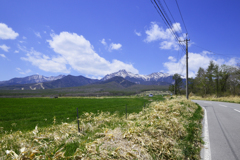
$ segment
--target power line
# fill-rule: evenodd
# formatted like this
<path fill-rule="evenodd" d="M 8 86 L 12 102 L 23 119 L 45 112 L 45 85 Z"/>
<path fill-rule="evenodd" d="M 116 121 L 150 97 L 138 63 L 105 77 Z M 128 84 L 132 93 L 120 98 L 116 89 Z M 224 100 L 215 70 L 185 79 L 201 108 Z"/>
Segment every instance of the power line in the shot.
<path fill-rule="evenodd" d="M 169 27 L 170 30 L 172 35 L 174 36 L 174 37 L 178 42 L 179 37 L 178 39 L 177 34 L 176 36 L 171 28 L 171 24 L 170 26 L 169 23 L 164 16 L 163 12 L 161 10 L 157 4 L 155 0 L 154 1 L 156 5 L 155 6 L 152 0 L 151 1 L 151 2 L 157 11 L 160 16 L 167 27 Z M 181 45 L 183 50 L 184 50 L 183 46 Z"/>
<path fill-rule="evenodd" d="M 158 2 L 165 15 L 167 19 L 170 23 L 170 24 L 174 24 L 170 21 L 172 20 L 168 17 L 168 15 L 165 10 L 160 0 L 158 0 Z M 173 27 L 173 29 L 174 34 L 175 32 Z M 179 38 L 178 34 L 177 35 Z"/>
<path fill-rule="evenodd" d="M 154 4 L 152 0 L 151 1 L 151 2 L 155 8 L 162 19 L 166 26 L 168 26 L 165 21 L 163 17 L 158 10 Z"/>
<path fill-rule="evenodd" d="M 174 21 L 175 22 L 176 22 L 169 9 L 167 5 L 165 0 L 163 0 L 171 16 Z"/>
<path fill-rule="evenodd" d="M 178 60 L 178 64 L 179 68 L 182 68 L 180 74 L 181 76 L 183 74 L 184 66 L 185 68 L 185 63 L 181 63 L 182 56 L 185 54 L 181 54 L 184 52 L 181 52 L 180 55 L 180 59 Z"/>
<path fill-rule="evenodd" d="M 184 62 L 182 65 L 182 69 L 180 75 L 184 74 L 183 73 L 183 69 L 184 70 L 186 64 Z"/>
<path fill-rule="evenodd" d="M 154 6 L 160 16 L 164 22 L 165 24 L 169 29 L 171 33 L 178 42 L 180 45 L 183 51 L 184 49 L 185 51 L 185 46 L 181 43 L 179 43 L 179 39 L 180 39 L 178 34 L 175 30 L 172 24 L 171 20 L 168 15 L 163 6 L 160 0 L 157 0 L 159 2 L 156 2 L 156 0 L 150 0 L 152 1 L 151 2 Z M 166 1 L 164 0 L 164 2 L 171 16 L 175 23 L 176 23 L 175 19 L 174 19 L 172 14 L 167 5 Z M 177 1 L 176 1 L 178 8 L 184 24 L 186 31 L 188 32 L 186 28 L 185 22 L 184 21 L 178 4 Z M 178 26 L 177 26 L 179 30 L 180 30 Z"/>
<path fill-rule="evenodd" d="M 169 8 L 168 7 L 168 6 L 165 0 L 163 0 L 165 4 L 166 8 L 167 6 L 168 11 L 170 14 L 174 22 L 175 24 L 176 22 Z M 180 26 L 177 26 L 179 30 L 182 30 L 178 27 Z"/>
<path fill-rule="evenodd" d="M 188 31 L 185 24 L 183 17 L 181 13 L 180 8 L 178 4 L 177 0 L 175 0 L 180 14 L 183 22 L 184 24 L 185 29 L 188 35 Z"/>
<path fill-rule="evenodd" d="M 165 24 L 167 23 L 167 25 L 170 29 L 172 33 L 176 38 L 178 41 L 178 36 L 174 33 L 171 26 L 168 21 L 166 17 L 160 8 L 157 2 L 154 0 L 155 3 L 160 12 L 161 12 L 162 16 L 164 19 L 166 23 Z"/>
<path fill-rule="evenodd" d="M 180 66 L 180 63 L 179 63 L 181 59 L 181 57 L 183 56 L 183 54 L 182 55 L 183 51 L 182 52 L 181 51 L 179 56 L 179 50 L 178 49 L 177 62 L 178 62 L 178 67 L 180 68 L 182 66 Z M 179 47 L 180 47 L 180 44 L 179 44 Z M 180 56 L 180 57 L 179 57 Z"/>
<path fill-rule="evenodd" d="M 174 35 L 175 33 L 178 38 L 179 41 L 179 35 L 177 31 L 176 29 L 175 31 L 175 29 L 172 22 L 164 8 L 160 0 L 158 0 L 158 2 L 167 19 L 170 23 L 171 25 L 170 26 L 172 29 L 174 33 Z M 178 30 L 180 30 L 178 26 L 177 25 Z M 170 12 L 171 16 L 172 16 L 171 12 L 168 10 Z M 166 6 L 166 3 L 165 4 Z"/>
<path fill-rule="evenodd" d="M 159 6 L 157 2 L 154 0 L 155 4 L 155 6 L 154 3 L 153 4 L 152 0 L 151 1 L 152 3 L 157 11 L 160 15 L 165 24 L 170 30 L 173 35 L 177 41 L 179 41 L 179 37 L 173 29 L 172 25 L 170 24 L 171 22 L 172 21 L 168 19 L 170 18 L 165 18 L 168 17 L 166 12 L 165 12 L 164 8 L 161 4 L 162 3 L 158 0 L 158 1 L 160 4 L 160 7 Z M 183 51 L 185 49 L 183 45 L 181 44 L 180 44 Z M 162 11 L 163 9 L 164 10 L 164 14 Z M 162 9 L 161 11 L 161 8 L 159 8 L 162 7 Z M 160 13 L 161 12 L 161 15 Z"/>
<path fill-rule="evenodd" d="M 158 0 L 158 3 L 154 0 L 155 4 L 152 2 L 152 0 L 151 1 L 155 8 L 155 9 L 159 8 L 157 9 L 159 10 L 157 10 L 160 15 L 160 11 L 161 13 L 161 17 L 165 22 L 166 26 L 168 26 L 171 32 L 174 36 L 178 42 L 179 44 L 180 45 L 181 45 L 183 50 L 184 50 L 184 46 L 182 45 L 178 35 L 177 32 L 174 31 L 174 28 L 163 6 L 160 1 L 161 0 Z M 176 2 L 181 16 L 187 33 L 186 34 L 186 40 L 183 42 L 186 42 L 186 97 L 188 100 L 188 41 L 190 41 L 190 39 L 187 39 L 187 36 L 188 32 L 186 28 L 185 22 L 184 21 L 179 7 L 177 1 Z M 169 24 L 170 22 L 171 24 L 171 25 Z M 183 67 L 182 70 L 183 72 Z M 159 6 L 158 4 L 159 2 Z M 156 8 L 155 6 L 155 5 L 156 5 Z M 171 12 L 170 13 L 171 15 Z"/>
<path fill-rule="evenodd" d="M 156 0 L 154 0 L 154 3 L 153 2 L 153 0 L 151 0 L 152 3 L 160 16 L 164 22 L 167 27 L 169 28 L 171 33 L 177 41 L 179 41 L 179 37 L 173 29 L 172 25 L 170 24 L 171 22 L 168 17 L 167 14 L 164 9 L 163 6 L 162 6 L 160 1 L 158 0 L 159 4 L 158 6 L 158 2 L 157 4 Z M 183 45 L 181 44 L 180 44 L 182 48 L 183 51 L 185 49 Z M 154 4 L 155 3 L 155 6 Z M 163 10 L 165 11 L 162 11 Z"/>
<path fill-rule="evenodd" d="M 214 52 L 208 49 L 207 49 L 204 47 L 198 46 L 200 45 L 192 44 L 195 45 L 197 47 L 198 47 L 207 51 L 215 55 L 219 55 L 227 57 L 231 57 L 229 55 L 233 56 L 237 56 L 239 55 L 229 54 L 227 55 Z"/>

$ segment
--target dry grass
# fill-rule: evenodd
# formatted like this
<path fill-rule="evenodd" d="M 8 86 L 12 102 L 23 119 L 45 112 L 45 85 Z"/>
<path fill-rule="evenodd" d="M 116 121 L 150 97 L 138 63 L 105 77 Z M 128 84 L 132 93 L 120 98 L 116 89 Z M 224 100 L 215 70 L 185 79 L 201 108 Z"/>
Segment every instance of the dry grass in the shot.
<path fill-rule="evenodd" d="M 191 96 L 190 99 L 195 100 L 203 100 L 214 101 L 229 102 L 236 103 L 240 103 L 240 96 L 236 96 L 220 97 L 215 96 L 217 95 L 214 95 L 210 96 L 203 97 L 197 96 Z"/>
<path fill-rule="evenodd" d="M 151 90 L 149 91 L 145 91 L 135 95 L 140 96 L 148 96 L 149 94 L 158 95 L 169 95 L 172 93 L 169 91 L 157 91 Z"/>
<path fill-rule="evenodd" d="M 185 142 L 188 135 L 188 127 L 190 123 L 197 124 L 202 122 L 198 120 L 190 121 L 198 107 L 195 103 L 182 99 L 174 99 L 161 102 L 152 102 L 149 107 L 145 108 L 139 113 L 129 114 L 127 120 L 124 115 L 122 117 L 117 114 L 110 115 L 108 112 L 95 113 L 85 113 L 80 118 L 80 133 L 77 132 L 77 126 L 76 122 L 68 123 L 63 123 L 59 125 L 54 124 L 50 127 L 44 128 L 40 128 L 36 127 L 33 131 L 24 133 L 20 132 L 8 133 L 3 134 L 0 141 L 0 159 L 14 159 L 18 160 L 27 159 L 142 159 L 146 160 L 151 159 L 200 159 L 199 152 L 195 152 L 190 155 L 186 156 L 185 152 L 186 148 L 186 144 L 200 151 L 201 145 L 201 141 L 198 140 L 201 134 L 201 128 L 193 128 L 194 132 L 192 141 Z M 52 122 L 55 123 L 56 119 Z"/>
<path fill-rule="evenodd" d="M 81 96 L 76 96 L 72 97 L 70 96 L 66 97 L 62 96 L 64 97 L 57 97 L 60 98 L 75 98 L 90 99 L 108 99 L 112 98 L 110 99 L 115 98 L 135 98 L 138 96 L 94 96 L 96 97 L 92 96 L 83 96 L 85 97 Z"/>

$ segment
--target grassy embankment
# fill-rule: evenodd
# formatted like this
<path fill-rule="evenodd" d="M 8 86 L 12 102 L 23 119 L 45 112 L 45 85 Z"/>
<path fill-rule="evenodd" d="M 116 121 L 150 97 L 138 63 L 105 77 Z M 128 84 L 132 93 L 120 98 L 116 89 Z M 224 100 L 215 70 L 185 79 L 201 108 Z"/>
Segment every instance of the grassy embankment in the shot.
<path fill-rule="evenodd" d="M 174 99 L 164 101 L 152 102 L 149 106 L 138 113 L 131 113 L 126 120 L 125 115 L 113 114 L 109 112 L 87 113 L 82 114 L 80 118 L 80 133 L 76 131 L 77 126 L 76 122 L 57 124 L 53 120 L 53 125 L 43 128 L 36 127 L 33 131 L 23 133 L 19 131 L 11 133 L 4 133 L 1 138 L 0 149 L 1 147 L 0 155 L 5 159 L 10 159 L 14 157 L 19 158 L 60 159 L 111 159 L 196 159 L 200 159 L 199 154 L 202 142 L 201 137 L 201 121 L 203 114 L 202 108 L 189 101 L 182 99 Z"/>
<path fill-rule="evenodd" d="M 208 96 L 204 97 L 198 96 L 190 96 L 190 99 L 195 100 L 201 100 L 216 101 L 225 102 L 236 103 L 240 103 L 240 96 L 236 96 L 220 97 L 216 97 L 215 95 L 213 96 Z"/>

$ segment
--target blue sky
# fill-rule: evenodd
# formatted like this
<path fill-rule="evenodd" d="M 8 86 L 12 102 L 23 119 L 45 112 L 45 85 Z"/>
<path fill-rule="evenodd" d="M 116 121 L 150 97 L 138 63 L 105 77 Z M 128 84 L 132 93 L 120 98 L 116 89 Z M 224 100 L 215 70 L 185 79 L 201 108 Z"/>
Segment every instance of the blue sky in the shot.
<path fill-rule="evenodd" d="M 93 78 L 100 78 L 109 73 L 115 72 L 121 69 L 125 69 L 130 72 L 147 75 L 154 72 L 177 73 L 185 75 L 185 53 L 179 49 L 178 44 L 173 38 L 161 18 L 158 14 L 150 0 L 87 0 L 89 1 L 79 0 L 66 1 L 60 0 L 36 0 L 14 1 L 2 0 L 0 8 L 0 81 L 7 80 L 14 77 L 23 77 L 36 74 L 47 76 L 55 76 L 61 74 L 81 75 Z M 235 65 L 239 62 L 240 52 L 239 30 L 240 18 L 240 1 L 206 0 L 197 1 L 189 0 L 178 0 L 179 5 L 187 28 L 190 40 L 189 53 L 189 73 L 190 77 L 194 77 L 199 67 L 206 68 L 211 60 L 219 64 Z M 168 6 L 176 22 L 172 24 L 180 36 L 183 36 L 186 32 L 177 7 L 175 0 L 166 0 Z"/>

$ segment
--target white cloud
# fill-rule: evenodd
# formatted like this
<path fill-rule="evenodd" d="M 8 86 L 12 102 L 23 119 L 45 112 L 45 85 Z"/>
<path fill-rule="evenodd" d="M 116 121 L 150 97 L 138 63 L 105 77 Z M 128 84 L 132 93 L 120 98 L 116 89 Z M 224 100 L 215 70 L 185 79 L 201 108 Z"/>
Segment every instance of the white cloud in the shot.
<path fill-rule="evenodd" d="M 137 36 L 141 36 L 141 33 L 136 31 L 135 29 L 134 32 Z"/>
<path fill-rule="evenodd" d="M 181 23 L 174 23 L 172 26 L 173 31 L 176 32 L 181 33 L 182 31 L 180 24 Z M 169 29 L 168 28 L 168 30 L 169 30 Z"/>
<path fill-rule="evenodd" d="M 95 52 L 93 47 L 89 41 L 85 39 L 82 35 L 77 35 L 76 33 L 62 32 L 58 35 L 54 34 L 51 35 L 52 39 L 47 41 L 51 47 L 57 55 L 51 57 L 38 52 L 33 49 L 27 51 L 19 46 L 19 48 L 24 50 L 27 52 L 26 57 L 22 57 L 21 59 L 31 62 L 34 65 L 45 71 L 54 72 L 59 72 L 70 73 L 70 69 L 66 69 L 68 64 L 72 69 L 84 74 L 97 77 L 104 76 L 107 74 L 123 69 L 134 73 L 138 73 L 138 70 L 134 68 L 132 64 L 128 64 L 115 59 L 110 62 L 101 57 Z"/>
<path fill-rule="evenodd" d="M 9 47 L 4 44 L 2 45 L 0 45 L 0 48 L 6 52 L 9 52 L 7 51 L 11 48 Z"/>
<path fill-rule="evenodd" d="M 155 22 L 151 22 L 151 26 L 149 30 L 146 30 L 147 38 L 145 40 L 146 42 L 150 42 L 158 40 L 165 39 L 169 38 L 169 34 L 165 31 L 164 30 L 164 29 L 159 27 Z"/>
<path fill-rule="evenodd" d="M 21 38 L 26 39 L 28 39 L 24 36 Z"/>
<path fill-rule="evenodd" d="M 16 71 L 17 71 L 21 74 L 27 74 L 31 72 L 31 71 L 32 70 L 28 69 L 25 71 L 21 70 L 23 69 L 17 68 L 16 67 Z"/>
<path fill-rule="evenodd" d="M 163 49 L 170 49 L 179 50 L 179 46 L 178 42 L 176 42 L 175 38 L 172 34 L 170 29 L 169 28 L 165 30 L 161 27 L 160 27 L 155 23 L 157 22 L 151 22 L 151 24 L 150 29 L 145 31 L 145 32 L 147 35 L 146 39 L 144 41 L 148 43 L 150 42 L 157 41 L 163 41 L 161 42 L 160 43 L 160 48 Z M 174 23 L 172 27 L 174 32 L 176 33 L 180 33 L 182 32 L 181 28 L 180 23 Z M 183 35 L 179 37 L 182 40 L 184 36 Z"/>
<path fill-rule="evenodd" d="M 35 35 L 39 38 L 41 38 L 41 36 L 39 32 L 34 32 Z"/>
<path fill-rule="evenodd" d="M 160 48 L 163 49 L 167 49 L 165 50 L 170 49 L 178 50 L 179 49 L 179 45 L 173 40 L 174 41 L 164 41 L 160 43 Z"/>
<path fill-rule="evenodd" d="M 2 23 L 0 23 L 0 39 L 16 39 L 16 38 L 19 34 L 12 30 L 12 28 L 8 27 L 6 24 Z"/>
<path fill-rule="evenodd" d="M 122 46 L 120 43 L 116 44 L 115 43 L 111 43 L 109 47 L 109 51 L 115 50 L 119 50 Z"/>
<path fill-rule="evenodd" d="M 24 52 L 27 52 L 26 57 L 21 57 L 22 60 L 28 61 L 32 63 L 32 65 L 36 66 L 42 70 L 49 72 L 55 72 L 70 73 L 70 70 L 66 68 L 66 61 L 63 57 L 59 56 L 53 57 L 51 58 L 48 56 L 36 51 L 32 48 L 32 49 L 28 51 L 28 50 L 23 49 Z M 20 49 L 22 49 L 21 47 Z"/>
<path fill-rule="evenodd" d="M 214 62 L 215 63 L 220 65 L 224 64 L 231 65 L 233 66 L 237 64 L 236 58 L 232 58 L 228 60 L 226 60 L 219 58 L 210 57 L 210 55 L 202 53 L 192 53 L 190 52 L 188 57 L 189 57 L 188 61 L 189 73 L 189 77 L 195 77 L 199 68 L 201 67 L 205 69 L 209 66 L 210 61 L 213 60 Z M 177 62 L 172 60 L 171 56 L 168 58 L 170 61 L 163 63 L 164 67 L 166 68 L 168 73 L 172 74 L 179 73 L 177 74 L 182 74 L 185 78 L 186 72 L 186 57 L 185 55 L 178 61 Z"/>
<path fill-rule="evenodd" d="M 237 64 L 240 60 L 240 58 L 232 58 L 227 62 L 226 61 L 226 65 L 234 66 L 238 65 Z M 238 61 L 236 60 L 238 59 Z"/>
<path fill-rule="evenodd" d="M 0 54 L 1 57 L 5 58 L 7 57 L 3 54 Z"/>
<path fill-rule="evenodd" d="M 104 38 L 103 40 L 102 38 L 101 43 L 106 46 L 107 44 Z"/>
<path fill-rule="evenodd" d="M 15 50 L 14 53 L 19 53 L 19 51 L 17 50 Z"/>
<path fill-rule="evenodd" d="M 168 59 L 173 62 L 177 61 L 175 60 L 177 59 L 171 56 L 169 56 Z"/>
<path fill-rule="evenodd" d="M 107 50 L 111 52 L 113 50 L 118 50 L 123 46 L 119 43 L 115 44 L 117 43 L 111 43 L 109 46 L 107 43 L 105 40 L 106 39 L 102 39 L 100 42 L 104 45 L 106 49 L 109 49 Z M 111 39 L 108 40 L 111 41 Z"/>
<path fill-rule="evenodd" d="M 75 70 L 88 75 L 97 76 L 103 76 L 110 73 L 115 72 L 121 69 L 125 69 L 129 71 L 134 73 L 138 73 L 138 70 L 134 68 L 132 64 L 128 64 L 115 59 L 110 62 L 101 57 L 94 51 L 93 47 L 89 41 L 85 39 L 82 35 L 77 35 L 76 33 L 62 32 L 58 35 L 53 34 L 52 36 L 52 40 L 48 40 L 50 47 L 64 59 L 66 60 L 66 64 L 68 64 Z"/>

